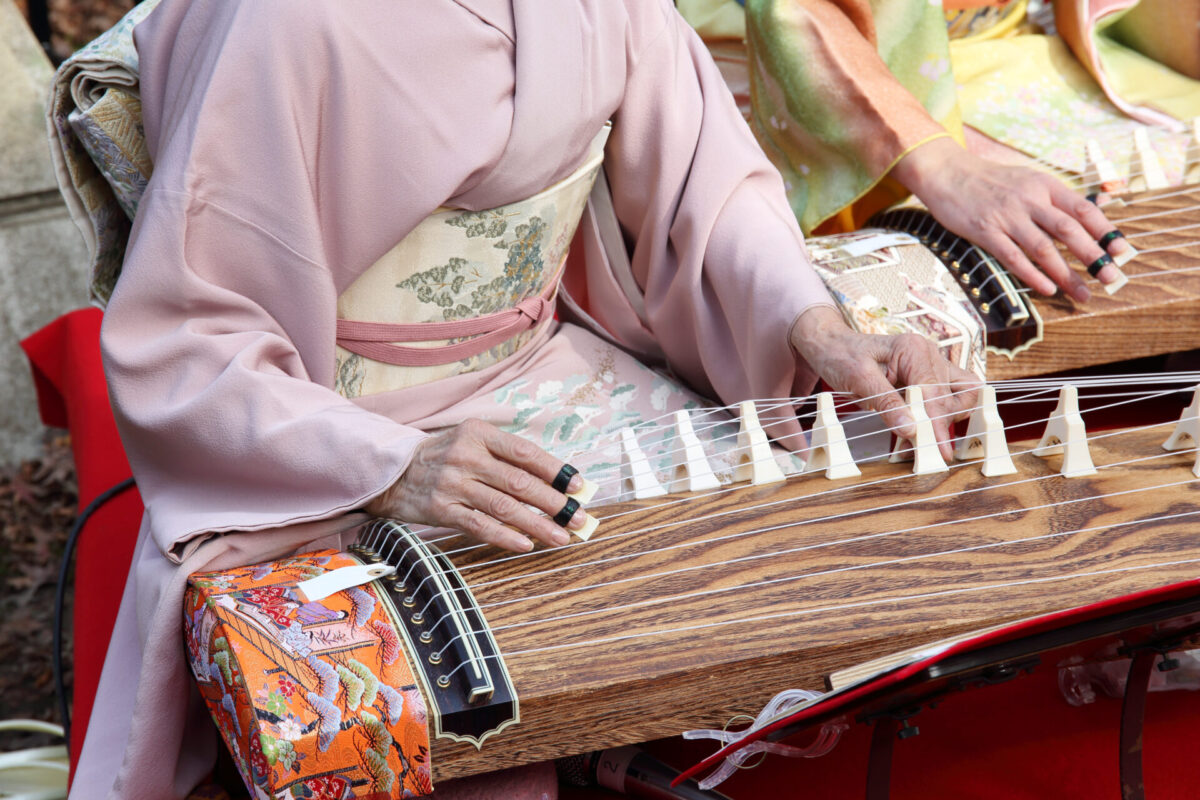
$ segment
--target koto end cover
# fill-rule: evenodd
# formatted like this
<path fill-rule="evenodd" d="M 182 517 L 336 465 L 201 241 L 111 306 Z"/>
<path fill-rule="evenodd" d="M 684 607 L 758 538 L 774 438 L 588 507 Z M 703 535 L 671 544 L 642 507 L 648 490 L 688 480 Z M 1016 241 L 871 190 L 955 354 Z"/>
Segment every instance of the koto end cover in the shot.
<path fill-rule="evenodd" d="M 189 661 L 201 693 L 253 798 L 284 797 L 329 799 L 413 797 L 432 793 L 426 706 L 399 638 L 373 584 L 366 584 L 335 593 L 319 601 L 308 602 L 296 584 L 332 570 L 357 564 L 353 557 L 333 551 L 323 551 L 259 565 L 191 576 L 185 602 L 185 634 Z"/>

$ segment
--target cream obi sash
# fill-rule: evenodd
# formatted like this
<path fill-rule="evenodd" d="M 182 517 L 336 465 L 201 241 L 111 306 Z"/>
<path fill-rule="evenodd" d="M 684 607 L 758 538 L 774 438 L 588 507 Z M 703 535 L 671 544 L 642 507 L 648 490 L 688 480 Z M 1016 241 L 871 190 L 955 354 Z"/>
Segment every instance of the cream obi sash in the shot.
<path fill-rule="evenodd" d="M 573 174 L 529 199 L 487 210 L 440 209 L 426 219 L 366 271 L 338 299 L 336 392 L 350 398 L 397 390 L 488 367 L 514 354 L 552 320 L 556 293 L 568 249 L 601 166 L 608 125 L 592 142 L 587 159 Z"/>

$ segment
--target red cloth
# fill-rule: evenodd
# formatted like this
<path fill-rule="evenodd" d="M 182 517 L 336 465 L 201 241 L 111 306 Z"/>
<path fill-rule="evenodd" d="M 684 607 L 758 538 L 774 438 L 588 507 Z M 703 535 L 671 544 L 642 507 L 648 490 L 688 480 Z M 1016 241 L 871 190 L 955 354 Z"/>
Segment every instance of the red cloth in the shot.
<path fill-rule="evenodd" d="M 1041 664 L 1033 673 L 1007 683 L 947 695 L 934 709 L 925 709 L 911 719 L 920 735 L 894 742 L 890 800 L 1121 800 L 1118 760 L 1121 700 L 1101 695 L 1091 704 L 1073 708 L 1063 699 L 1053 660 Z M 741 770 L 717 788 L 734 800 L 756 800 L 760 798 L 810 797 L 825 800 L 861 800 L 865 793 L 871 725 L 855 723 L 830 754 L 811 760 L 769 756 L 755 768 Z M 1193 800 L 1200 785 L 1200 761 L 1194 756 L 1200 736 L 1195 723 L 1200 717 L 1200 691 L 1178 690 L 1149 694 L 1145 718 L 1143 760 L 1146 796 L 1155 800 Z M 715 744 L 674 739 L 652 743 L 648 749 L 678 768 L 688 767 L 715 751 Z M 788 742 L 804 746 L 814 738 L 808 733 Z"/>
<path fill-rule="evenodd" d="M 102 311 L 91 307 L 66 314 L 25 339 L 21 345 L 30 361 L 42 420 L 49 426 L 67 428 L 70 432 L 79 489 L 79 508 L 83 509 L 100 494 L 132 475 L 113 420 L 100 360 L 99 334 Z M 75 558 L 74 655 L 73 705 L 70 748 L 72 773 L 83 742 L 102 667 L 132 557 L 143 508 L 136 488 L 120 494 L 96 510 L 79 536 Z"/>

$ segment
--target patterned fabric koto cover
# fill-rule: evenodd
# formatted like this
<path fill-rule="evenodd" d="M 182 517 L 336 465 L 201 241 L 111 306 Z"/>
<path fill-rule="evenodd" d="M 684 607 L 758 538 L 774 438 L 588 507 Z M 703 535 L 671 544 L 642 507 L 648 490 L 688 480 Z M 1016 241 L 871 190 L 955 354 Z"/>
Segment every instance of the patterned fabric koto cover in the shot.
<path fill-rule="evenodd" d="M 252 797 L 324 800 L 406 798 L 432 793 L 426 709 L 399 638 L 374 586 L 369 584 L 336 593 L 318 602 L 305 602 L 296 589 L 297 583 L 337 568 L 359 564 L 353 557 L 330 550 L 239 569 L 193 575 L 185 601 L 185 635 L 190 663 L 201 693 Z"/>
<path fill-rule="evenodd" d="M 909 237 L 875 229 L 811 238 L 807 242 L 813 263 L 851 327 L 862 333 L 885 334 L 918 333 L 933 341 L 947 360 L 982 377 L 986 375 L 986 327 L 973 305 L 950 273 L 930 250 Z"/>

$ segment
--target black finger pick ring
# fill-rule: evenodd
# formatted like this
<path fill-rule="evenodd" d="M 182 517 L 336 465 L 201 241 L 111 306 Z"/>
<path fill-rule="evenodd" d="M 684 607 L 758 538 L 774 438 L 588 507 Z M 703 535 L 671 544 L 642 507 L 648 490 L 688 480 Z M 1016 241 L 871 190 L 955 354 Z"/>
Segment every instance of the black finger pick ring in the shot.
<path fill-rule="evenodd" d="M 564 464 L 552 482 L 552 488 L 561 493 L 565 493 L 573 477 L 578 474 L 578 470 L 570 464 Z"/>
<path fill-rule="evenodd" d="M 565 527 L 567 525 L 578 510 L 580 506 L 579 502 L 574 498 L 569 498 L 564 506 L 553 519 L 554 523 L 561 527 Z"/>
<path fill-rule="evenodd" d="M 1093 277 L 1096 277 L 1103 268 L 1114 263 L 1113 258 L 1106 253 L 1090 264 L 1087 268 L 1088 273 Z"/>

